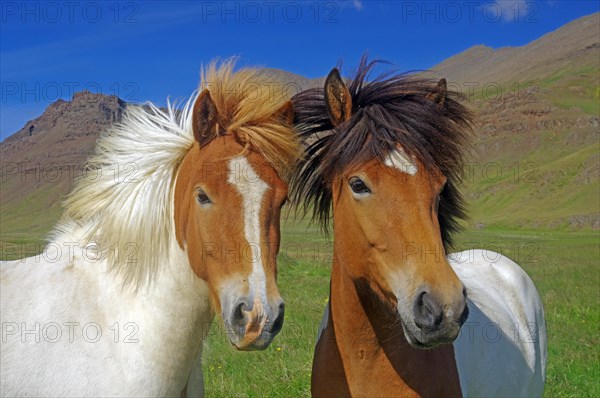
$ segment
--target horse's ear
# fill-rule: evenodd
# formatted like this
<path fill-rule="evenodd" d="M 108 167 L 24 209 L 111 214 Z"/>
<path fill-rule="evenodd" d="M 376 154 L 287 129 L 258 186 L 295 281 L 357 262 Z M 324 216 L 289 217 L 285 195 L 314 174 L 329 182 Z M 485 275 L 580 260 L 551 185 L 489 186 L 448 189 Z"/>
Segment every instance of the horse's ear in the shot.
<path fill-rule="evenodd" d="M 203 146 L 209 143 L 212 139 L 216 137 L 216 126 L 218 118 L 217 109 L 210 96 L 208 89 L 205 89 L 197 98 L 193 108 L 192 122 L 192 126 L 195 139 Z"/>
<path fill-rule="evenodd" d="M 292 102 L 291 100 L 288 100 L 283 106 L 278 109 L 275 113 L 281 122 L 285 124 L 289 125 L 293 124 L 294 116 L 294 111 L 293 107 Z"/>
<path fill-rule="evenodd" d="M 334 126 L 337 126 L 347 120 L 350 119 L 352 111 L 352 101 L 350 93 L 348 89 L 343 81 L 337 68 L 333 68 L 326 79 L 324 89 L 326 102 L 329 115 Z"/>
<path fill-rule="evenodd" d="M 443 105 L 446 99 L 447 93 L 447 83 L 445 78 L 441 78 L 434 91 L 427 94 L 426 98 L 438 104 Z"/>

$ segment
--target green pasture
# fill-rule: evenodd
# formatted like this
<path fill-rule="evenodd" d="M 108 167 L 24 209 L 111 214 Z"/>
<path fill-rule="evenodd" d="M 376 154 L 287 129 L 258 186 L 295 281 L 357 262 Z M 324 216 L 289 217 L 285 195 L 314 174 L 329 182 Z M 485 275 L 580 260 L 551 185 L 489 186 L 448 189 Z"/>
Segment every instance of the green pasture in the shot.
<path fill-rule="evenodd" d="M 463 232 L 458 238 L 456 250 L 484 248 L 500 252 L 515 260 L 527 271 L 537 286 L 545 308 L 548 334 L 548 359 L 546 397 L 600 397 L 600 233 L 590 232 L 484 230 Z M 309 227 L 306 222 L 283 222 L 281 251 L 279 258 L 279 288 L 286 302 L 286 316 L 284 328 L 267 350 L 259 352 L 238 352 L 230 345 L 222 328 L 220 319 L 215 319 L 204 348 L 203 365 L 207 397 L 294 397 L 309 396 L 311 365 L 317 330 L 328 296 L 332 243 L 313 227 Z M 19 257 L 14 252 L 15 245 L 29 251 L 35 251 L 40 240 L 2 236 L 2 259 Z"/>
<path fill-rule="evenodd" d="M 466 231 L 458 237 L 456 250 L 484 248 L 500 252 L 515 260 L 528 272 L 539 290 L 545 309 L 548 334 L 548 359 L 546 397 L 600 397 L 600 234 L 596 231 L 571 232 L 542 230 L 533 231 L 487 230 L 481 231 Z M 294 397 L 309 396 L 311 365 L 317 330 L 328 296 L 332 243 L 313 227 L 308 227 L 306 222 L 285 221 L 283 225 L 281 250 L 279 258 L 279 288 L 286 302 L 286 316 L 284 328 L 267 350 L 260 352 L 238 352 L 229 343 L 218 319 L 214 322 L 204 348 L 203 365 L 207 397 Z M 0 247 L 2 260 L 20 257 L 15 248 L 30 256 L 42 246 L 39 238 L 2 233 Z"/>
<path fill-rule="evenodd" d="M 548 363 L 546 397 L 600 397 L 600 299 L 600 235 L 596 232 L 514 232 L 498 230 L 494 231 L 467 231 L 460 235 L 457 249 L 488 248 L 502 253 L 514 259 L 528 272 L 538 288 L 545 308 L 548 333 Z M 207 396 L 218 397 L 294 397 L 309 396 L 311 364 L 317 330 L 328 296 L 330 266 L 332 245 L 314 228 L 307 228 L 306 224 L 286 222 L 282 229 L 282 250 L 279 259 L 279 287 L 286 301 L 286 318 L 284 328 L 265 352 L 238 352 L 228 343 L 218 318 L 214 323 L 205 346 L 203 366 Z"/>

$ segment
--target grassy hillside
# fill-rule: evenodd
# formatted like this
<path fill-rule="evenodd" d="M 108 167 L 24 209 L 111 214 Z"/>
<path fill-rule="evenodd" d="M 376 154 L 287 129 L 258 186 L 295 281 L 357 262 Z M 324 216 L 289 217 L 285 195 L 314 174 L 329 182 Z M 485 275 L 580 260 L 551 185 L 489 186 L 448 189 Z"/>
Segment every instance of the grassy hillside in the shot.
<path fill-rule="evenodd" d="M 432 69 L 432 75 L 447 77 L 450 87 L 463 93 L 476 115 L 475 138 L 475 150 L 470 158 L 464 188 L 469 200 L 471 218 L 469 225 L 481 228 L 515 228 L 519 229 L 544 228 L 560 230 L 600 230 L 600 135 L 600 39 L 598 32 L 600 13 L 595 13 L 572 22 L 524 46 L 493 49 L 483 46 L 477 46 L 446 60 Z"/>
<path fill-rule="evenodd" d="M 481 227 L 530 229 L 540 227 L 561 230 L 598 230 L 600 226 L 600 143 L 598 133 L 600 126 L 600 66 L 575 70 L 562 70 L 545 79 L 531 80 L 526 83 L 511 82 L 503 84 L 485 94 L 479 91 L 472 98 L 471 106 L 476 111 L 475 148 L 467 166 L 464 189 L 469 200 L 470 224 Z"/>
<path fill-rule="evenodd" d="M 478 45 L 445 60 L 432 69 L 437 73 L 446 76 L 449 82 L 478 82 L 482 84 L 492 82 L 509 82 L 514 81 L 525 82 L 529 79 L 546 78 L 561 70 L 576 69 L 586 66 L 597 66 L 600 47 L 598 29 L 600 22 L 600 13 L 595 13 L 575 20 L 523 46 L 493 49 L 484 45 Z"/>

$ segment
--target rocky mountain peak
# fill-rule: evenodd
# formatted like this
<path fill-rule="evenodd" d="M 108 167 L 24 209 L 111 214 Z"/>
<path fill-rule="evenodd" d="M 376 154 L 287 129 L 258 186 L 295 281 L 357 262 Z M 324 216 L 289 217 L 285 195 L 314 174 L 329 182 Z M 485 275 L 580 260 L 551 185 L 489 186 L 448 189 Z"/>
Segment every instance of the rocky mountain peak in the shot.
<path fill-rule="evenodd" d="M 0 145 L 0 151 L 4 152 L 9 147 L 14 148 L 14 144 L 31 141 L 34 136 L 53 134 L 56 139 L 60 136 L 71 137 L 95 135 L 113 123 L 121 120 L 127 103 L 117 97 L 94 93 L 86 90 L 74 93 L 71 102 L 60 99 L 49 105 L 42 115 L 26 123 L 24 127 L 11 136 L 5 139 Z"/>

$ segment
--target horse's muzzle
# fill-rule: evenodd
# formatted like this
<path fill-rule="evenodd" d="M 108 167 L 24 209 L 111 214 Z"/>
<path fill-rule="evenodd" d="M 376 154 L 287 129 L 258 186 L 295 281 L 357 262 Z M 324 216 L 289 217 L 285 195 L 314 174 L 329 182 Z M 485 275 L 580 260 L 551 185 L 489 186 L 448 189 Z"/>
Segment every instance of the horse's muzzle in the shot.
<path fill-rule="evenodd" d="M 285 307 L 283 300 L 279 299 L 273 306 L 269 305 L 263 305 L 260 300 L 251 301 L 245 298 L 238 301 L 231 310 L 229 316 L 223 315 L 224 322 L 231 342 L 237 349 L 246 351 L 253 350 L 262 350 L 268 347 L 274 338 L 282 328 L 284 319 Z"/>
<path fill-rule="evenodd" d="M 425 291 L 418 293 L 413 306 L 414 323 L 418 329 L 413 332 L 410 337 L 415 340 L 409 342 L 415 346 L 423 348 L 427 348 L 442 344 L 453 342 L 457 337 L 461 327 L 468 317 L 469 310 L 466 304 L 466 290 L 463 288 L 463 293 L 461 298 L 452 303 L 442 303 L 436 296 Z"/>

